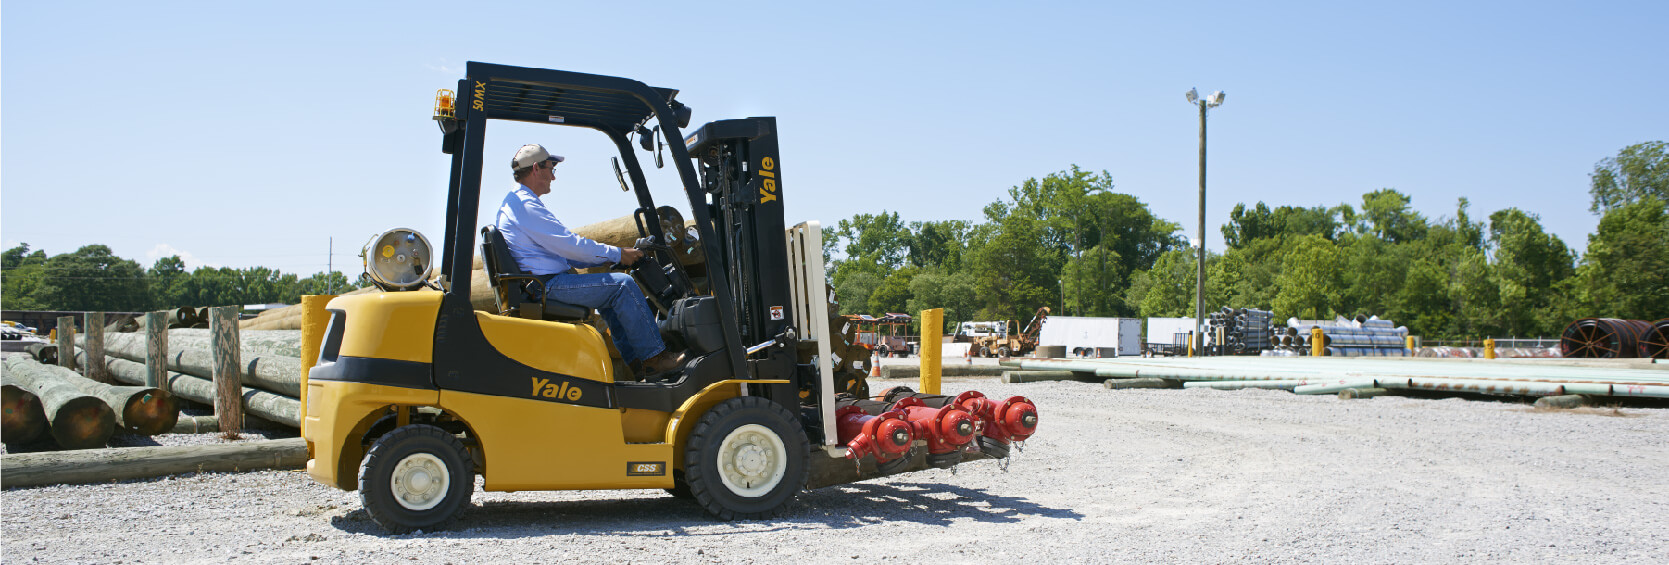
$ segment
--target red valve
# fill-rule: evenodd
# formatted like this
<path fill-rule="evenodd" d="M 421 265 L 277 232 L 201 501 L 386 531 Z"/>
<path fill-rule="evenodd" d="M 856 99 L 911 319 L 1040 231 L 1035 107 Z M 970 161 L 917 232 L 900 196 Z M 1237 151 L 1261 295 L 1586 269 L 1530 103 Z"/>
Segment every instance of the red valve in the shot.
<path fill-rule="evenodd" d="M 919 398 L 907 397 L 892 405 L 894 410 L 903 410 L 906 418 L 915 427 L 916 435 L 926 441 L 930 454 L 950 453 L 973 441 L 976 431 L 974 418 L 967 412 L 950 403 L 938 408 L 927 408 Z"/>
<path fill-rule="evenodd" d="M 988 425 L 983 431 L 986 436 L 1011 441 L 1023 441 L 1035 433 L 1038 421 L 1038 414 L 1035 404 L 1021 396 L 1014 396 L 1006 400 L 994 410 L 992 425 Z"/>
<path fill-rule="evenodd" d="M 875 416 L 868 415 L 859 406 L 847 405 L 839 408 L 836 413 L 837 439 L 848 447 L 847 459 L 858 459 L 865 455 L 872 455 L 878 464 L 897 459 L 907 454 L 915 437 L 910 423 L 904 419 L 904 412 L 894 410 Z"/>

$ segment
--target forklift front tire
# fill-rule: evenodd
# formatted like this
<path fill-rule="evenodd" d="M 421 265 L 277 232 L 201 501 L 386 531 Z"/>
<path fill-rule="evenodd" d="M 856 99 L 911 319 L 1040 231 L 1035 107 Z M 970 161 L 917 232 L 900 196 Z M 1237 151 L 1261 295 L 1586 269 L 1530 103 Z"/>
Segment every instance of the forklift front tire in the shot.
<path fill-rule="evenodd" d="M 471 457 L 462 443 L 455 436 L 435 426 L 419 424 L 400 427 L 379 438 L 368 451 L 359 475 L 361 502 L 374 521 L 392 533 L 405 533 L 415 530 L 434 530 L 450 521 L 469 502 L 474 490 L 475 476 Z"/>
<path fill-rule="evenodd" d="M 807 481 L 809 450 L 806 437 L 795 416 L 776 403 L 761 397 L 745 396 L 727 400 L 715 406 L 702 417 L 690 435 L 686 447 L 684 476 L 692 496 L 706 511 L 722 520 L 771 518 L 780 514 Z"/>

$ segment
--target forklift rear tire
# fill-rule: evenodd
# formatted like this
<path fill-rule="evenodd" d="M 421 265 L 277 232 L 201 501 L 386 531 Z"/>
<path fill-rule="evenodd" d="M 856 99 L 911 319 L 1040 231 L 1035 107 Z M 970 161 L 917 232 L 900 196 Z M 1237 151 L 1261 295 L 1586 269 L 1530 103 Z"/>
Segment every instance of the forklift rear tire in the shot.
<path fill-rule="evenodd" d="M 1004 358 L 1010 357 L 1010 349 L 1006 346 L 1000 346 L 998 349 L 998 356 Z"/>
<path fill-rule="evenodd" d="M 991 356 L 989 348 L 984 346 L 981 346 L 978 352 L 980 357 L 989 357 Z"/>
<path fill-rule="evenodd" d="M 806 483 L 809 463 L 809 450 L 806 437 L 796 417 L 778 404 L 762 397 L 746 396 L 727 400 L 715 406 L 703 415 L 690 435 L 686 444 L 684 475 L 693 498 L 708 512 L 721 520 L 770 518 L 779 515 Z"/>
<path fill-rule="evenodd" d="M 475 476 L 471 457 L 462 443 L 455 436 L 435 426 L 419 424 L 400 427 L 379 438 L 368 451 L 359 474 L 361 502 L 374 521 L 392 533 L 437 529 L 452 519 L 467 505 L 475 487 Z"/>

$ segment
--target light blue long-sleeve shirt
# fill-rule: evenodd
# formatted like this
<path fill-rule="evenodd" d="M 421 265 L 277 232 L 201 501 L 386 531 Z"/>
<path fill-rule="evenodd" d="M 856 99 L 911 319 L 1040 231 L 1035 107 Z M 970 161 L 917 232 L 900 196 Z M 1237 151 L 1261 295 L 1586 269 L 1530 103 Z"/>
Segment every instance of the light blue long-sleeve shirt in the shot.
<path fill-rule="evenodd" d="M 516 189 L 509 192 L 499 208 L 495 225 L 504 238 L 513 258 L 522 269 L 536 275 L 562 273 L 572 268 L 584 268 L 619 262 L 621 249 L 579 236 L 568 229 L 548 210 L 538 196 L 525 185 L 519 185 Z"/>

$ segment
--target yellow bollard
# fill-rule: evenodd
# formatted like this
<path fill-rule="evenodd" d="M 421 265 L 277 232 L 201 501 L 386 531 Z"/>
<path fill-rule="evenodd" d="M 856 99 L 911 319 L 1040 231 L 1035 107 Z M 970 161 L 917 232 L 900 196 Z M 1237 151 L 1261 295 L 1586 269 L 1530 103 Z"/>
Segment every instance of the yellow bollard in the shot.
<path fill-rule="evenodd" d="M 1191 332 L 1188 335 L 1188 357 L 1195 357 L 1195 333 Z"/>
<path fill-rule="evenodd" d="M 940 387 L 943 325 L 942 321 L 943 309 L 936 308 L 921 311 L 921 362 L 919 382 L 920 390 L 923 394 L 940 395 Z"/>
<path fill-rule="evenodd" d="M 1414 340 L 1414 336 L 1406 336 L 1405 339 L 1405 348 L 1409 351 L 1409 355 L 1413 355 L 1413 350 L 1415 349 Z"/>
<path fill-rule="evenodd" d="M 301 302 L 302 313 L 300 353 L 301 367 L 301 392 L 299 397 L 300 409 L 298 416 L 301 431 L 304 438 L 308 416 L 307 412 L 308 378 L 311 369 L 317 362 L 330 317 L 326 307 L 328 303 L 336 295 L 304 295 Z M 309 443 L 309 454 L 311 455 L 311 443 Z"/>
<path fill-rule="evenodd" d="M 1497 358 L 1496 354 L 1495 341 L 1491 338 L 1486 338 L 1484 341 L 1484 358 L 1489 359 L 1493 359 Z"/>
<path fill-rule="evenodd" d="M 1311 329 L 1311 355 L 1314 357 L 1320 357 L 1325 355 L 1325 343 L 1324 333 L 1320 328 L 1316 327 Z"/>

